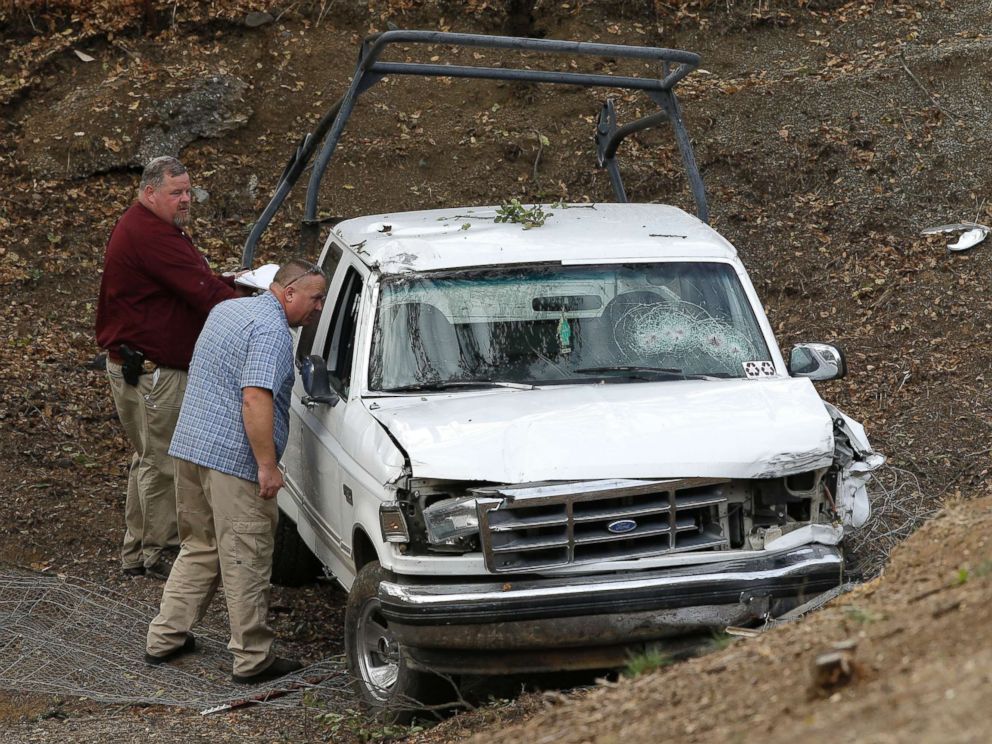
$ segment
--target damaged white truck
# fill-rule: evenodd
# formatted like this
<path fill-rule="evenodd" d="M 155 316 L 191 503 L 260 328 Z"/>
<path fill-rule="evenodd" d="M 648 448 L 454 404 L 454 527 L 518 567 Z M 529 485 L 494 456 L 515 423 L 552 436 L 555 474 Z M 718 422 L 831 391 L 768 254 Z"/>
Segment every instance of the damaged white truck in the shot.
<path fill-rule="evenodd" d="M 274 581 L 294 583 L 312 576 L 316 559 L 348 592 L 345 634 L 348 663 L 367 702 L 380 706 L 435 699 L 436 676 L 620 667 L 634 649 L 773 617 L 844 582 L 843 535 L 868 517 L 867 480 L 884 459 L 872 451 L 861 426 L 821 399 L 811 381 L 842 377 L 846 367 L 841 351 L 827 344 L 801 344 L 785 360 L 735 247 L 708 226 L 704 192 L 673 89 L 699 62 L 695 54 L 667 49 L 394 30 L 365 40 L 351 89 L 302 143 L 245 248 L 248 266 L 259 236 L 322 139 L 308 189 L 304 240 L 313 246 L 320 227 L 315 206 L 321 179 L 358 95 L 385 75 L 439 75 L 617 87 L 645 91 L 661 112 L 621 127 L 608 101 L 595 132 L 599 163 L 610 175 L 617 203 L 474 207 L 366 216 L 339 222 L 325 239 L 318 263 L 329 275 L 329 297 L 319 323 L 301 332 L 295 353 L 302 372 L 293 394 Z M 673 127 L 696 203 L 697 217 L 672 206 L 628 203 L 616 159 L 617 148 L 630 133 L 666 121 Z M 381 61 L 382 51 L 393 42 L 646 60 L 657 65 L 660 76 L 643 78 L 506 67 L 483 68 Z"/>

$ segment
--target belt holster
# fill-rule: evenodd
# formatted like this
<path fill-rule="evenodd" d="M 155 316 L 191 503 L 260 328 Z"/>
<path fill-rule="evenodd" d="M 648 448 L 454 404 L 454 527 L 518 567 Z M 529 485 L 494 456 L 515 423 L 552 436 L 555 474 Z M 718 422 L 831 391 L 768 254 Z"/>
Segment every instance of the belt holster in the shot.
<path fill-rule="evenodd" d="M 144 354 L 140 351 L 132 349 L 126 345 L 122 344 L 119 347 L 119 353 L 122 360 L 122 375 L 126 383 L 133 386 L 138 384 L 140 375 L 144 372 Z"/>

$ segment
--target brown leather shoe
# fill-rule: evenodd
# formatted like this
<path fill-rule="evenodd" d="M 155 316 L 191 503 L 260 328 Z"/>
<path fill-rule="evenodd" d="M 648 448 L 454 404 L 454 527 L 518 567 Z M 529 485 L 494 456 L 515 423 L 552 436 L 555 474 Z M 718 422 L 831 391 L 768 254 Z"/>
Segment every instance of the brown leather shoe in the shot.
<path fill-rule="evenodd" d="M 243 675 L 233 674 L 232 679 L 235 683 L 242 684 L 256 684 L 272 680 L 302 669 L 303 665 L 299 661 L 278 657 L 267 667 L 254 675 Z"/>

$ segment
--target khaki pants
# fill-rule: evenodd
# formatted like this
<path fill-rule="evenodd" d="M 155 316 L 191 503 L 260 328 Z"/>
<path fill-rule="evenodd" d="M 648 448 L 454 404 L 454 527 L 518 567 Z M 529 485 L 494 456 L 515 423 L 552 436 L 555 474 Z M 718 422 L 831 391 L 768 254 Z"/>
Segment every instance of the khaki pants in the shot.
<path fill-rule="evenodd" d="M 182 645 L 189 630 L 202 619 L 219 583 L 223 581 L 232 634 L 228 646 L 234 656 L 233 673 L 239 675 L 253 675 L 266 669 L 276 657 L 269 655 L 274 635 L 267 622 L 277 506 L 276 499 L 263 500 L 258 496 L 258 484 L 181 460 L 176 460 L 176 487 L 181 548 L 164 589 L 159 613 L 150 624 L 146 643 L 148 653 L 160 656 Z"/>
<path fill-rule="evenodd" d="M 141 375 L 137 386 L 128 385 L 123 378 L 120 365 L 107 359 L 107 374 L 118 415 L 134 452 L 129 471 L 125 511 L 125 534 L 121 552 L 123 567 L 153 566 L 163 549 L 175 549 L 178 545 L 173 459 L 167 453 L 178 417 L 187 381 L 187 372 L 159 366 L 154 372 Z"/>

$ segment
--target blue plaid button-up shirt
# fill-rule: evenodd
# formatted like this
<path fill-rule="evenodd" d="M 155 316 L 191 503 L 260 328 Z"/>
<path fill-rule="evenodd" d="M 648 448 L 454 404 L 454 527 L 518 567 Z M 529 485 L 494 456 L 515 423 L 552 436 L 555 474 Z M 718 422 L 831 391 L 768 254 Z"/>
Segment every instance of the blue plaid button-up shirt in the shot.
<path fill-rule="evenodd" d="M 229 300 L 218 304 L 211 312 L 195 345 L 185 395 L 169 452 L 174 457 L 254 482 L 258 482 L 258 467 L 245 430 L 242 415 L 242 388 L 259 387 L 272 391 L 274 402 L 274 441 L 277 458 L 281 456 L 288 438 L 288 417 L 294 374 L 292 339 L 283 308 L 273 294 L 267 292 L 259 296 Z"/>

